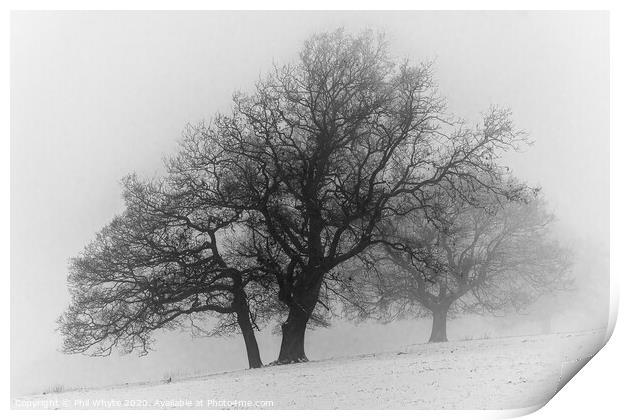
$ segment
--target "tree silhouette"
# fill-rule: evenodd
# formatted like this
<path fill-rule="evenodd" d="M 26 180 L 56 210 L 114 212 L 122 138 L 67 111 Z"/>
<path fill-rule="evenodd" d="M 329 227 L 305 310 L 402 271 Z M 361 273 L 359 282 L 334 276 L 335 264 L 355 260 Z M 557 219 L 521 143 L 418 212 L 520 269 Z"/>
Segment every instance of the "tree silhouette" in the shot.
<path fill-rule="evenodd" d="M 162 328 L 172 329 L 189 322 L 194 330 L 200 333 L 219 334 L 241 331 L 245 341 L 250 369 L 262 366 L 258 347 L 254 334 L 257 318 L 266 314 L 268 294 L 257 281 L 257 270 L 232 254 L 224 243 L 232 224 L 240 216 L 235 211 L 212 208 L 192 208 L 185 196 L 169 189 L 165 183 L 141 183 L 134 176 L 125 179 L 125 195 L 126 211 L 103 229 L 81 255 L 71 261 L 69 280 L 72 303 L 59 321 L 60 329 L 65 338 L 64 351 L 72 353 L 88 353 L 92 355 L 108 355 L 116 345 L 128 352 L 138 349 L 144 354 L 150 349 L 152 332 Z M 213 324 L 205 330 L 205 324 Z"/>
<path fill-rule="evenodd" d="M 412 65 L 406 61 L 398 62 L 390 58 L 383 38 L 370 32 L 354 37 L 339 31 L 315 35 L 306 42 L 297 62 L 278 67 L 258 82 L 253 94 L 235 94 L 231 114 L 217 116 L 209 123 L 190 127 L 180 153 L 170 164 L 170 172 L 176 186 L 204 206 L 231 210 L 240 216 L 234 223 L 250 231 L 243 255 L 254 258 L 266 276 L 276 283 L 279 301 L 289 310 L 282 328 L 282 340 L 278 362 L 287 363 L 307 360 L 304 347 L 306 324 L 314 317 L 316 305 L 327 306 L 320 298 L 326 289 L 325 278 L 339 266 L 372 246 L 387 241 L 380 234 L 380 223 L 395 216 L 413 214 L 424 218 L 424 212 L 412 212 L 427 208 L 438 187 L 465 189 L 474 186 L 498 195 L 512 196 L 518 193 L 497 182 L 504 169 L 495 162 L 498 154 L 525 141 L 524 135 L 513 129 L 508 112 L 492 108 L 480 125 L 471 127 L 447 117 L 442 99 L 437 96 L 428 65 Z"/>
<path fill-rule="evenodd" d="M 433 320 L 430 342 L 447 341 L 446 325 L 448 314 L 466 311 L 500 313 L 521 309 L 543 295 L 566 287 L 570 281 L 569 252 L 553 240 L 551 229 L 552 215 L 548 213 L 541 198 L 536 191 L 516 201 L 498 200 L 496 196 L 482 195 L 474 206 L 454 196 L 445 196 L 441 205 L 434 208 L 440 213 L 430 218 L 416 217 L 412 214 L 397 218 L 385 229 L 392 241 L 400 246 L 378 246 L 366 256 L 366 267 L 372 266 L 372 270 L 357 269 L 359 291 L 356 298 L 357 306 L 349 304 L 349 309 L 367 316 L 374 311 L 387 318 L 408 314 L 418 315 L 430 312 Z"/>

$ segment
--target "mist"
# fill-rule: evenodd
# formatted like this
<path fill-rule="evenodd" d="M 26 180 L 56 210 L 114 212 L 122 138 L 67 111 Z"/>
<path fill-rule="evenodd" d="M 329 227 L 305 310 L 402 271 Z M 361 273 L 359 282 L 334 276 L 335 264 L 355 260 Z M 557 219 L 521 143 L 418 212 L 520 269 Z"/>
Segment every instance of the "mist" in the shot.
<path fill-rule="evenodd" d="M 61 337 L 56 330 L 56 320 L 70 302 L 66 282 L 68 259 L 77 256 L 98 230 L 123 210 L 119 180 L 131 172 L 147 178 L 163 173 L 162 158 L 173 154 L 185 125 L 229 111 L 234 91 L 249 91 L 260 75 L 268 72 L 274 64 L 292 61 L 307 37 L 316 32 L 343 27 L 352 32 L 370 28 L 385 32 L 393 54 L 417 62 L 432 61 L 437 82 L 452 114 L 475 121 L 492 104 L 510 106 L 516 126 L 527 131 L 535 144 L 505 158 L 515 175 L 540 188 L 557 218 L 556 234 L 574 250 L 574 288 L 540 300 L 523 312 L 502 317 L 463 315 L 447 323 L 450 341 L 513 335 L 541 334 L 547 327 L 539 321 L 544 314 L 550 318 L 551 331 L 566 332 L 607 327 L 609 293 L 609 14 L 596 12 L 112 12 L 16 12 L 12 14 L 11 39 L 11 386 L 13 395 L 44 391 L 59 383 L 68 388 L 162 379 L 169 375 L 193 375 L 246 368 L 241 337 L 192 337 L 188 331 L 160 332 L 154 351 L 146 356 L 113 354 L 109 359 L 60 354 Z M 431 319 L 403 319 L 391 324 L 372 322 L 356 324 L 334 317 L 332 327 L 308 332 L 307 355 L 314 360 L 396 350 L 410 344 L 427 342 Z M 257 335 L 266 362 L 276 359 L 280 341 L 274 324 Z"/>

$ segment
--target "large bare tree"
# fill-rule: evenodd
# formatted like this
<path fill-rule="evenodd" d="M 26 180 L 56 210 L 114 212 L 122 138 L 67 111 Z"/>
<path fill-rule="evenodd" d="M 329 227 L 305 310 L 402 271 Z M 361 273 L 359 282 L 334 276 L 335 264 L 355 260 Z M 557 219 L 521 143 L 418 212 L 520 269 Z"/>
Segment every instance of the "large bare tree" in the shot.
<path fill-rule="evenodd" d="M 179 188 L 203 205 L 231 209 L 240 215 L 236 223 L 250 230 L 258 246 L 244 249 L 245 256 L 253 255 L 265 274 L 277 282 L 278 298 L 289 311 L 282 327 L 282 340 L 278 362 L 287 363 L 307 360 L 304 348 L 305 329 L 316 310 L 328 272 L 382 240 L 378 227 L 387 218 L 427 207 L 436 187 L 440 184 L 456 188 L 477 185 L 497 194 L 514 195 L 495 184 L 497 174 L 502 171 L 495 159 L 499 153 L 524 141 L 523 134 L 513 129 L 508 112 L 493 108 L 479 124 L 471 127 L 460 122 L 448 121 L 442 100 L 436 94 L 430 67 L 392 59 L 383 38 L 367 32 L 357 37 L 339 31 L 315 35 L 306 42 L 298 60 L 292 64 L 279 66 L 258 82 L 254 93 L 234 95 L 232 113 L 216 116 L 211 122 L 189 128 L 181 153 L 170 163 L 170 171 Z"/>

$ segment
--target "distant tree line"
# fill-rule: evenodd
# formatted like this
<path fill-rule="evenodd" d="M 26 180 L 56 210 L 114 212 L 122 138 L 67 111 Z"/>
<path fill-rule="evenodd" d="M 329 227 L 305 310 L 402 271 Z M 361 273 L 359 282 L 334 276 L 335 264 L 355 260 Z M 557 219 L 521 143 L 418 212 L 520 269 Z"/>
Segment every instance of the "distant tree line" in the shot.
<path fill-rule="evenodd" d="M 65 352 L 107 355 L 115 348 L 146 352 L 152 347 L 152 332 L 190 324 L 195 332 L 211 334 L 242 332 L 250 368 L 263 366 L 254 331 L 274 321 L 281 322 L 282 341 L 277 363 L 306 362 L 305 334 L 308 324 L 327 325 L 326 315 L 337 308 L 354 318 L 433 314 L 432 341 L 445 341 L 447 315 L 462 310 L 500 310 L 522 306 L 566 283 L 569 264 L 566 251 L 551 238 L 549 215 L 539 192 L 516 180 L 498 158 L 528 143 L 526 135 L 514 128 L 507 110 L 492 107 L 477 125 L 448 116 L 443 99 L 437 95 L 429 64 L 414 65 L 390 57 L 384 38 L 368 31 L 356 37 L 341 30 L 310 37 L 294 63 L 277 67 L 257 82 L 254 92 L 234 95 L 232 112 L 214 116 L 211 122 L 188 126 L 177 154 L 166 161 L 166 176 L 148 181 L 130 175 L 123 180 L 125 211 L 110 222 L 71 264 L 68 280 L 73 301 L 59 320 Z"/>

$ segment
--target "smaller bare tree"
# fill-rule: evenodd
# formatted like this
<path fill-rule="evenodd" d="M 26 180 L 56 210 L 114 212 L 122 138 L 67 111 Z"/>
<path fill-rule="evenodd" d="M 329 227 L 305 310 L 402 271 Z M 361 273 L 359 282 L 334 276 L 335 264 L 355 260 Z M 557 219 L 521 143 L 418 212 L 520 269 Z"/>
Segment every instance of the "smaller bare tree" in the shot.
<path fill-rule="evenodd" d="M 429 342 L 447 341 L 447 320 L 449 315 L 462 312 L 501 313 L 511 310 L 519 310 L 543 295 L 568 286 L 570 262 L 568 251 L 552 239 L 550 222 L 554 219 L 546 210 L 543 201 L 534 193 L 519 200 L 498 200 L 497 196 L 479 197 L 475 200 L 465 200 L 457 194 L 453 196 L 442 194 L 441 205 L 433 206 L 433 217 L 417 217 L 413 214 L 393 219 L 385 228 L 387 242 L 364 256 L 364 269 L 358 267 L 353 274 L 357 277 L 355 295 L 349 294 L 347 308 L 365 316 L 394 317 L 398 316 L 431 314 L 433 321 Z"/>
<path fill-rule="evenodd" d="M 230 226 L 239 217 L 235 211 L 212 208 L 196 209 L 182 194 L 168 191 L 164 182 L 157 183 L 142 183 L 129 176 L 125 181 L 125 200 L 127 209 L 100 232 L 92 243 L 86 247 L 81 256 L 72 260 L 68 279 L 72 298 L 69 308 L 59 320 L 60 330 L 64 336 L 64 352 L 108 356 L 117 345 L 127 352 L 137 349 L 146 354 L 150 348 L 154 330 L 178 328 L 189 323 L 193 332 L 211 335 L 240 331 L 244 337 L 250 369 L 262 366 L 259 350 L 254 333 L 258 317 L 268 313 L 270 304 L 266 300 L 270 295 L 261 284 L 262 274 L 239 257 L 224 243 L 231 234 Z"/>

